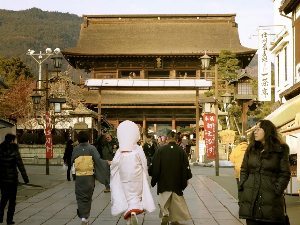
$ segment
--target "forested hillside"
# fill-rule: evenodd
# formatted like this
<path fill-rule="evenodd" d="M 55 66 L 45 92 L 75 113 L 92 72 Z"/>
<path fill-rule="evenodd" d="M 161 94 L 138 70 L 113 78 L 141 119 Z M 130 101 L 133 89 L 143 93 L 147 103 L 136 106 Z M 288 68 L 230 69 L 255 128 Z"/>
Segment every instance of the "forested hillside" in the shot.
<path fill-rule="evenodd" d="M 11 56 L 19 57 L 24 60 L 25 55 L 28 49 L 33 49 L 36 51 L 44 51 L 48 47 L 53 49 L 57 47 L 63 49 L 75 46 L 80 32 L 81 17 L 73 14 L 56 12 L 48 12 L 35 8 L 21 11 L 0 10 L 0 56 L 10 57 Z"/>

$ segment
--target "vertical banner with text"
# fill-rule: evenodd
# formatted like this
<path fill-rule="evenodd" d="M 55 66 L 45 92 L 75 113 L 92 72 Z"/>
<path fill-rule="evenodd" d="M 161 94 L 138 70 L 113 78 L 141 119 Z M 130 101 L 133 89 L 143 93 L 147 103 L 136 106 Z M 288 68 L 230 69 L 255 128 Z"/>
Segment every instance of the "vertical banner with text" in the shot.
<path fill-rule="evenodd" d="M 259 40 L 258 47 L 258 100 L 261 101 L 271 101 L 271 54 L 269 49 L 270 47 L 270 36 L 268 32 L 268 30 L 260 29 L 258 31 L 258 42 Z"/>
<path fill-rule="evenodd" d="M 50 117 L 49 112 L 46 112 L 45 117 L 46 122 L 45 135 L 46 140 L 45 144 L 46 150 L 46 158 L 48 159 L 52 159 L 53 157 L 53 147 L 52 138 L 51 125 L 51 121 Z"/>
<path fill-rule="evenodd" d="M 206 113 L 203 115 L 204 127 L 204 134 L 206 151 L 206 155 L 207 159 L 215 159 L 216 154 L 215 137 L 215 132 L 217 132 L 216 127 L 216 115 L 212 113 Z"/>

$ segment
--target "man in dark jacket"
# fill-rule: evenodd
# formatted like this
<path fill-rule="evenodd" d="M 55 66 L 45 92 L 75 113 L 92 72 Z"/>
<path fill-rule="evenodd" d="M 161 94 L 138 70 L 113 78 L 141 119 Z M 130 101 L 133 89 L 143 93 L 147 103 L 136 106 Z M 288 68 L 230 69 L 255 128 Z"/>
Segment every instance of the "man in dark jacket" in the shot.
<path fill-rule="evenodd" d="M 103 143 L 102 148 L 102 153 L 101 155 L 102 159 L 110 161 L 112 161 L 113 158 L 116 150 L 117 150 L 118 147 L 117 146 L 116 140 L 113 139 L 111 135 L 111 134 L 106 133 L 108 134 L 105 134 Z M 110 192 L 110 185 L 108 180 L 108 183 L 105 184 L 105 188 L 106 187 L 104 191 L 106 193 Z"/>
<path fill-rule="evenodd" d="M 0 145 L 0 183 L 1 191 L 0 214 L 0 223 L 3 223 L 4 212 L 7 202 L 9 202 L 7 213 L 7 224 L 16 224 L 13 220 L 14 212 L 15 212 L 16 200 L 18 181 L 18 172 L 17 168 L 18 168 L 22 176 L 25 183 L 28 183 L 29 181 L 23 162 L 18 149 L 18 146 L 15 142 L 14 144 L 16 136 L 12 134 L 7 134 L 4 141 Z"/>
<path fill-rule="evenodd" d="M 192 176 L 189 165 L 188 158 L 185 152 L 181 147 L 176 144 L 176 133 L 171 131 L 167 131 L 167 144 L 160 147 L 154 155 L 151 167 L 151 175 L 152 177 L 151 184 L 153 188 L 157 184 L 158 201 L 160 209 L 160 217 L 162 218 L 161 225 L 166 225 L 170 221 L 175 223 L 178 221 L 182 221 L 190 219 L 190 214 L 183 195 L 183 190 L 187 187 L 188 181 Z"/>
<path fill-rule="evenodd" d="M 147 136 L 145 144 L 143 146 L 143 150 L 147 160 L 147 166 L 150 166 L 153 156 L 155 152 L 155 147 L 151 141 L 151 139 L 152 138 L 148 137 Z"/>

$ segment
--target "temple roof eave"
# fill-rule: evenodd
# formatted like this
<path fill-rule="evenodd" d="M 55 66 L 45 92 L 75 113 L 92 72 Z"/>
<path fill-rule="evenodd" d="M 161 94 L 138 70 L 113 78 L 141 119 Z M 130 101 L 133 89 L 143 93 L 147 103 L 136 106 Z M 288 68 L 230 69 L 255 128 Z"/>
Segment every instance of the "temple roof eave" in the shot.
<path fill-rule="evenodd" d="M 154 57 L 158 56 L 175 57 L 183 57 L 187 56 L 196 57 L 202 56 L 205 52 L 193 53 L 153 53 L 146 53 L 148 54 L 142 53 L 120 53 L 112 54 L 94 53 L 79 51 L 75 48 L 73 49 L 68 49 L 68 51 L 62 51 L 62 54 L 66 57 L 107 57 L 111 58 L 120 57 Z M 251 55 L 256 53 L 257 49 L 246 48 L 240 51 L 232 50 L 230 50 L 234 53 L 238 55 Z M 213 52 L 208 52 L 206 53 L 212 56 L 218 56 L 220 52 L 221 51 L 217 51 Z"/>

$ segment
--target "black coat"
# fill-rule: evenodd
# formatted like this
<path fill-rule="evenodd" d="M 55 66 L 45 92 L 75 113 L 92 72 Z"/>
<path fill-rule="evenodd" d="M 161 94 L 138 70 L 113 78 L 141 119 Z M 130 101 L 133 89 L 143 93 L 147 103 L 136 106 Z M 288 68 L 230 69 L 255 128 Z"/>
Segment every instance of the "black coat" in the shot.
<path fill-rule="evenodd" d="M 256 149 L 247 149 L 241 168 L 241 172 L 239 188 L 239 217 L 245 219 L 251 219 L 269 222 L 278 222 L 283 220 L 284 216 L 284 190 L 286 189 L 290 179 L 290 167 L 288 158 L 289 156 L 289 149 L 287 145 L 282 145 L 274 149 L 261 151 Z"/>
<path fill-rule="evenodd" d="M 174 192 L 178 195 L 183 196 L 183 191 L 187 186 L 187 182 L 192 176 L 189 165 L 188 158 L 184 150 L 180 147 L 174 142 L 171 142 L 159 148 L 154 155 L 151 167 L 151 177 L 152 175 L 151 184 L 153 188 L 157 183 L 157 194 L 162 193 L 166 191 Z"/>
<path fill-rule="evenodd" d="M 69 166 L 72 166 L 71 157 L 72 157 L 73 147 L 72 145 L 67 145 L 65 149 L 64 155 L 63 158 L 65 164 Z"/>
<path fill-rule="evenodd" d="M 14 143 L 10 143 L 4 142 L 0 144 L 0 183 L 13 183 L 17 184 L 18 182 L 18 172 L 17 167 L 21 173 L 22 176 L 25 183 L 29 182 L 27 174 L 20 154 L 18 149 L 18 145 Z"/>

